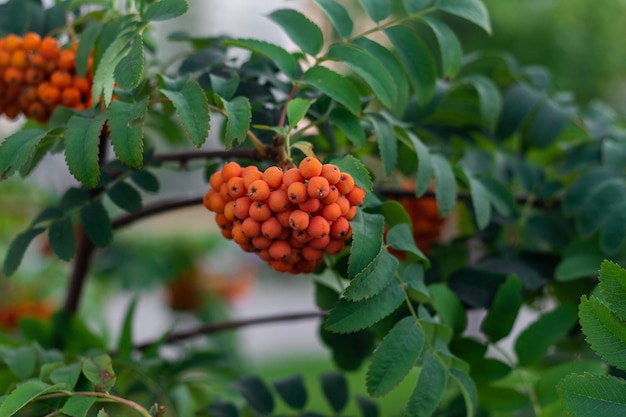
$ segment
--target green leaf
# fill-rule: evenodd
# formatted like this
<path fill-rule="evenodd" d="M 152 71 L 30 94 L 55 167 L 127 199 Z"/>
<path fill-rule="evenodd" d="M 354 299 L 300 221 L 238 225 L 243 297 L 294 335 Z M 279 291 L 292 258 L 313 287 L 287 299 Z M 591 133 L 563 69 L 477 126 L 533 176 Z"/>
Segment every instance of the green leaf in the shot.
<path fill-rule="evenodd" d="M 332 371 L 322 374 L 320 377 L 321 386 L 325 397 L 336 415 L 340 415 L 340 412 L 346 407 L 348 400 L 348 386 L 345 377 L 339 372 Z"/>
<path fill-rule="evenodd" d="M 512 217 L 517 211 L 517 204 L 510 190 L 497 180 L 490 178 L 480 178 L 479 180 L 483 186 L 487 189 L 490 201 L 496 211 L 501 215 L 505 217 Z"/>
<path fill-rule="evenodd" d="M 554 273 L 555 280 L 561 282 L 566 282 L 582 278 L 585 278 L 595 276 L 597 271 L 598 266 L 604 258 L 603 254 L 586 253 L 583 253 L 565 257 L 558 265 Z"/>
<path fill-rule="evenodd" d="M 368 118 L 372 122 L 381 157 L 386 175 L 390 176 L 393 172 L 396 166 L 398 157 L 398 144 L 391 124 L 381 115 L 373 113 L 367 113 Z"/>
<path fill-rule="evenodd" d="M 626 203 L 624 203 L 613 207 L 611 213 L 607 216 L 606 221 L 600 232 L 600 246 L 602 250 L 608 253 L 613 254 L 618 251 L 626 238 Z"/>
<path fill-rule="evenodd" d="M 396 56 L 390 50 L 378 43 L 370 39 L 363 37 L 359 37 L 352 42 L 366 51 L 382 64 L 390 74 L 395 85 L 396 101 L 390 109 L 398 118 L 403 116 L 409 100 L 410 89 L 407 77 L 402 65 Z"/>
<path fill-rule="evenodd" d="M 576 221 L 577 229 L 581 236 L 585 237 L 589 237 L 603 225 L 607 220 L 609 215 L 612 211 L 608 207 L 616 207 L 626 203 L 626 184 L 620 181 L 607 181 L 591 190 L 588 191 L 588 195 L 584 202 Z"/>
<path fill-rule="evenodd" d="M 356 146 L 360 148 L 366 145 L 366 141 L 365 132 L 361 124 L 360 119 L 346 109 L 338 107 L 332 110 L 329 116 L 329 121 L 345 134 L 348 139 Z"/>
<path fill-rule="evenodd" d="M 366 384 L 368 394 L 375 397 L 385 395 L 400 383 L 414 366 L 421 353 L 425 341 L 424 334 L 417 325 L 416 321 L 411 315 L 397 322 L 383 339 L 373 354 L 367 373 Z"/>
<path fill-rule="evenodd" d="M 131 354 L 133 350 L 133 320 L 135 316 L 135 312 L 137 304 L 138 297 L 134 297 L 131 302 L 130 302 L 125 315 L 121 333 L 118 343 L 118 355 L 122 357 L 130 358 Z"/>
<path fill-rule="evenodd" d="M 398 269 L 399 265 L 398 259 L 389 253 L 386 249 L 381 247 L 381 251 L 374 261 L 352 279 L 349 285 L 344 292 L 344 296 L 349 299 L 355 301 L 365 298 L 371 297 L 383 290 L 394 277 Z"/>
<path fill-rule="evenodd" d="M 0 180 L 6 179 L 16 172 L 31 158 L 40 142 L 45 138 L 46 132 L 39 129 L 25 129 L 17 132 L 6 138 L 0 145 Z"/>
<path fill-rule="evenodd" d="M 208 135 L 210 124 L 210 117 L 208 101 L 200 85 L 195 80 L 188 80 L 181 89 L 177 90 L 163 89 L 161 91 L 165 96 L 171 100 L 180 118 L 183 127 L 189 138 L 196 147 L 200 147 L 205 142 Z"/>
<path fill-rule="evenodd" d="M 438 154 L 431 155 L 433 166 L 433 170 L 435 183 L 434 185 L 438 206 L 439 213 L 440 217 L 445 217 L 453 209 L 456 204 L 457 194 L 457 185 L 451 165 L 444 157 Z"/>
<path fill-rule="evenodd" d="M 516 319 L 523 300 L 522 295 L 523 286 L 520 280 L 516 276 L 512 275 L 507 277 L 506 281 L 500 285 L 492 303 L 481 325 L 481 331 L 488 337 L 491 342 L 496 342 L 507 336 L 510 332 Z"/>
<path fill-rule="evenodd" d="M 50 388 L 51 386 L 38 380 L 30 380 L 18 386 L 8 394 L 0 404 L 0 416 L 12 416 L 29 403 Z"/>
<path fill-rule="evenodd" d="M 354 332 L 369 327 L 390 314 L 404 301 L 405 293 L 394 279 L 382 292 L 377 295 L 368 299 L 357 302 L 350 301 L 346 299 L 341 299 L 335 307 L 329 314 L 326 320 L 325 325 L 326 329 L 332 332 L 345 333 Z"/>
<path fill-rule="evenodd" d="M 534 384 L 534 389 L 537 395 L 537 399 L 541 405 L 546 405 L 559 400 L 559 393 L 555 388 L 562 379 L 573 373 L 581 374 L 584 373 L 606 374 L 606 365 L 595 358 L 588 360 L 578 360 L 568 361 L 558 364 L 547 369 L 543 369 L 538 380 Z"/>
<path fill-rule="evenodd" d="M 86 234 L 96 247 L 107 247 L 113 237 L 111 221 L 108 214 L 101 202 L 102 201 L 96 200 L 82 208 L 80 212 L 81 222 L 84 228 Z"/>
<path fill-rule="evenodd" d="M 297 61 L 291 54 L 281 47 L 270 43 L 253 39 L 239 39 L 229 39 L 221 42 L 221 45 L 228 46 L 233 46 L 246 49 L 258 54 L 262 55 L 272 60 L 278 68 L 281 71 L 291 79 L 297 78 L 299 69 Z"/>
<path fill-rule="evenodd" d="M 111 188 L 107 190 L 107 195 L 115 205 L 122 209 L 129 212 L 135 212 L 140 210 L 142 206 L 142 198 L 138 190 L 126 182 L 122 181 L 117 181 Z"/>
<path fill-rule="evenodd" d="M 349 68 L 361 77 L 371 88 L 374 93 L 386 107 L 392 108 L 397 99 L 397 88 L 392 76 L 385 66 L 376 58 L 364 49 L 354 45 L 334 44 L 328 50 L 327 57 L 347 64 Z"/>
<path fill-rule="evenodd" d="M 438 43 L 441 55 L 443 78 L 452 78 L 456 76 L 461 67 L 463 55 L 462 46 L 454 32 L 449 26 L 432 16 L 427 15 L 422 17 L 434 33 Z"/>
<path fill-rule="evenodd" d="M 624 320 L 626 317 L 626 271 L 617 264 L 607 260 L 604 260 L 601 265 L 599 273 L 600 282 L 599 287 L 604 299 L 609 305 L 612 311 L 618 316 Z"/>
<path fill-rule="evenodd" d="M 11 276 L 16 271 L 20 264 L 28 246 L 34 238 L 46 229 L 42 227 L 30 229 L 16 236 L 9 246 L 3 265 L 3 272 L 6 277 Z"/>
<path fill-rule="evenodd" d="M 524 132 L 524 140 L 533 147 L 548 147 L 556 140 L 569 121 L 570 114 L 559 107 L 557 103 L 550 99 L 545 99 L 538 107 L 531 122 L 529 127 Z"/>
<path fill-rule="evenodd" d="M 225 144 L 227 148 L 230 148 L 235 140 L 240 144 L 245 140 L 248 131 L 250 127 L 252 116 L 250 103 L 247 97 L 239 96 L 241 97 L 236 97 L 230 101 L 223 100 L 224 106 L 227 116 L 225 139 Z"/>
<path fill-rule="evenodd" d="M 76 115 L 69 119 L 65 132 L 65 159 L 70 172 L 78 181 L 89 187 L 94 187 L 98 184 L 100 176 L 99 157 L 99 147 L 101 131 L 107 117 L 106 113 L 102 113 L 94 118 L 87 118 Z"/>
<path fill-rule="evenodd" d="M 159 191 L 160 187 L 159 181 L 157 177 L 149 171 L 145 170 L 139 170 L 131 172 L 130 178 L 136 185 L 145 191 L 155 193 Z"/>
<path fill-rule="evenodd" d="M 110 139 L 116 155 L 123 163 L 132 167 L 138 168 L 143 165 L 143 150 L 144 146 L 143 139 L 144 120 L 148 105 L 148 98 L 147 96 L 137 103 L 130 103 L 119 101 L 113 101 L 107 109 L 107 115 L 108 119 L 107 123 L 110 133 Z"/>
<path fill-rule="evenodd" d="M 422 142 L 417 135 L 409 131 L 404 131 L 413 146 L 417 156 L 418 162 L 418 167 L 416 177 L 416 196 L 422 196 L 428 189 L 431 183 L 434 174 L 433 163 L 429 149 Z"/>
<path fill-rule="evenodd" d="M 563 402 L 570 411 L 577 417 L 619 416 L 626 415 L 626 381 L 617 377 L 606 375 L 598 375 L 587 374 L 583 375 L 571 375 L 565 378 L 557 385 L 557 389 Z"/>
<path fill-rule="evenodd" d="M 478 404 L 478 396 L 475 384 L 467 373 L 456 369 L 450 369 L 449 374 L 455 381 L 458 385 L 464 398 L 466 407 L 466 413 L 467 417 L 472 417 L 475 415 Z"/>
<path fill-rule="evenodd" d="M 144 67 L 143 43 L 143 39 L 141 35 L 138 35 L 133 38 L 128 54 L 120 60 L 114 71 L 114 76 L 117 83 L 120 88 L 128 90 L 132 89 L 138 86 L 142 76 Z"/>
<path fill-rule="evenodd" d="M 351 221 L 351 225 L 353 234 L 351 249 L 349 258 L 348 275 L 350 278 L 354 278 L 373 262 L 379 254 L 383 239 L 384 217 L 381 215 L 365 213 L 359 210 L 355 218 Z"/>
<path fill-rule="evenodd" d="M 532 111 L 542 99 L 542 94 L 527 84 L 525 83 L 515 83 L 505 91 L 503 102 L 503 106 L 497 130 L 498 135 L 503 138 L 507 138 L 514 134 L 523 124 L 528 118 Z"/>
<path fill-rule="evenodd" d="M 417 246 L 415 242 L 410 224 L 404 223 L 400 223 L 390 228 L 386 236 L 386 240 L 388 245 L 395 249 L 407 252 L 416 256 L 421 261 L 428 262 L 427 258 Z"/>
<path fill-rule="evenodd" d="M 594 351 L 604 360 L 613 366 L 626 371 L 626 358 L 623 353 L 626 349 L 626 326 L 623 321 L 619 318 L 601 301 L 595 297 L 588 298 L 583 295 L 579 308 L 579 315 L 583 333 L 586 335 L 586 340 Z"/>
<path fill-rule="evenodd" d="M 433 0 L 403 0 L 403 6 L 407 14 L 411 15 L 420 13 L 426 6 L 433 2 Z"/>
<path fill-rule="evenodd" d="M 313 66 L 305 72 L 302 83 L 309 85 L 318 89 L 323 93 L 339 103 L 344 105 L 347 109 L 355 115 L 361 114 L 361 104 L 358 92 L 353 83 L 347 78 L 334 71 L 322 66 Z"/>
<path fill-rule="evenodd" d="M 97 399 L 94 397 L 78 396 L 74 396 L 69 398 L 62 407 L 60 411 L 64 414 L 73 417 L 86 417 L 89 411 Z"/>
<path fill-rule="evenodd" d="M 186 13 L 189 7 L 186 0 L 162 0 L 149 5 L 141 15 L 142 20 L 147 21 L 160 21 L 172 19 L 180 16 Z"/>
<path fill-rule="evenodd" d="M 297 149 L 301 151 L 305 156 L 315 158 L 316 156 L 313 150 L 313 144 L 307 141 L 298 141 L 292 144 L 289 146 L 293 149 Z"/>
<path fill-rule="evenodd" d="M 617 171 L 604 167 L 599 167 L 589 170 L 580 175 L 568 188 L 563 199 L 563 210 L 566 215 L 572 215 L 580 211 L 590 194 L 600 187 L 603 187 L 610 183 L 615 183 L 622 184 L 623 180 L 618 175 Z"/>
<path fill-rule="evenodd" d="M 520 366 L 525 366 L 533 364 L 541 360 L 551 346 L 557 342 L 568 333 L 571 328 L 577 323 L 576 307 L 572 305 L 563 304 L 548 313 L 544 313 L 534 322 L 527 327 L 518 337 L 515 344 L 515 349 Z"/>
<path fill-rule="evenodd" d="M 345 39 L 349 38 L 354 28 L 354 24 L 347 10 L 339 3 L 335 0 L 315 0 L 315 2 L 324 12 L 329 19 L 332 25 L 341 38 Z"/>
<path fill-rule="evenodd" d="M 81 369 L 86 378 L 93 383 L 96 390 L 105 392 L 109 392 L 114 386 L 116 382 L 116 376 L 112 366 L 112 359 L 107 355 L 100 355 L 95 357 L 84 359 L 81 364 Z"/>
<path fill-rule="evenodd" d="M 323 35 L 320 28 L 303 14 L 293 9 L 280 9 L 271 13 L 268 17 L 282 28 L 293 42 L 304 52 L 313 56 L 317 55 L 320 51 L 323 45 Z"/>
<path fill-rule="evenodd" d="M 422 40 L 414 31 L 407 27 L 403 26 L 394 26 L 384 30 L 385 35 L 390 39 L 400 56 L 409 79 L 414 90 L 417 101 L 419 105 L 425 105 L 433 96 L 435 91 L 436 75 L 436 66 L 433 58 L 428 48 Z"/>
<path fill-rule="evenodd" d="M 374 347 L 375 337 L 371 331 L 365 330 L 355 332 L 348 334 L 333 333 L 325 329 L 323 324 L 319 330 L 320 336 L 325 345 L 329 347 L 332 353 L 332 358 L 335 365 L 341 369 L 348 370 L 355 370 L 359 369 L 365 360 L 369 358 Z"/>
<path fill-rule="evenodd" d="M 428 289 L 432 297 L 432 305 L 437 314 L 442 322 L 452 328 L 454 332 L 459 334 L 463 332 L 467 325 L 467 320 L 465 310 L 458 297 L 444 284 L 433 284 L 428 286 Z"/>
<path fill-rule="evenodd" d="M 307 402 L 307 392 L 303 377 L 300 375 L 294 375 L 275 381 L 273 385 L 276 391 L 284 402 L 290 407 L 297 410 L 303 409 Z"/>
<path fill-rule="evenodd" d="M 373 183 L 369 172 L 364 164 L 354 156 L 349 154 L 340 159 L 334 159 L 329 162 L 336 165 L 342 170 L 340 171 L 349 173 L 354 179 L 356 184 L 367 192 L 372 192 Z"/>
<path fill-rule="evenodd" d="M 422 367 L 416 386 L 407 404 L 406 415 L 413 417 L 430 417 L 435 411 L 443 395 L 447 381 L 447 373 L 445 368 L 434 354 L 432 350 L 428 350 L 424 356 Z"/>
<path fill-rule="evenodd" d="M 491 27 L 488 12 L 481 0 L 437 0 L 436 7 L 440 10 L 452 14 L 467 20 L 475 24 L 484 29 L 487 33 L 491 34 Z"/>
<path fill-rule="evenodd" d="M 328 310 L 332 309 L 337 302 L 340 296 L 339 292 L 332 288 L 320 282 L 315 281 L 315 303 L 319 308 L 324 310 Z"/>
<path fill-rule="evenodd" d="M 364 9 L 371 20 L 377 23 L 383 20 L 388 17 L 391 13 L 391 0 L 359 0 L 359 2 Z"/>
<path fill-rule="evenodd" d="M 34 347 L 29 345 L 25 346 L 14 347 L 4 346 L 0 345 L 0 360 L 6 364 L 11 372 L 20 379 L 23 380 L 33 375 L 35 371 L 37 362 L 37 355 Z"/>
<path fill-rule="evenodd" d="M 79 77 L 84 77 L 86 74 L 88 65 L 88 61 L 92 54 L 96 41 L 102 30 L 103 26 L 102 22 L 91 21 L 90 23 L 80 35 L 78 47 L 76 51 L 75 60 L 76 72 Z"/>
<path fill-rule="evenodd" d="M 300 98 L 295 98 L 287 103 L 287 119 L 291 127 L 295 128 L 300 121 L 305 117 L 313 101 Z"/>
<path fill-rule="evenodd" d="M 499 90 L 493 81 L 483 75 L 473 74 L 462 79 L 459 83 L 471 85 L 476 91 L 478 95 L 483 126 L 492 131 L 494 130 L 500 115 L 502 105 L 502 101 Z"/>
<path fill-rule="evenodd" d="M 274 408 L 274 400 L 272 395 L 265 383 L 259 378 L 255 376 L 251 376 L 239 380 L 230 385 L 231 387 L 240 393 L 246 400 L 248 405 L 254 410 L 261 414 L 271 414 Z"/>
<path fill-rule="evenodd" d="M 76 240 L 74 227 L 72 221 L 67 217 L 60 219 L 53 222 L 50 226 L 48 233 L 49 242 L 52 249 L 56 256 L 65 261 L 70 261 L 74 255 L 76 248 Z"/>
<path fill-rule="evenodd" d="M 360 395 L 356 395 L 355 400 L 356 400 L 356 404 L 360 412 L 362 417 L 379 417 L 380 415 L 378 404 L 373 400 L 368 397 Z"/>
<path fill-rule="evenodd" d="M 392 227 L 402 223 L 411 224 L 411 219 L 409 215 L 402 204 L 397 201 L 393 200 L 386 200 L 380 207 L 381 212 L 385 218 L 385 223 L 390 227 Z"/>

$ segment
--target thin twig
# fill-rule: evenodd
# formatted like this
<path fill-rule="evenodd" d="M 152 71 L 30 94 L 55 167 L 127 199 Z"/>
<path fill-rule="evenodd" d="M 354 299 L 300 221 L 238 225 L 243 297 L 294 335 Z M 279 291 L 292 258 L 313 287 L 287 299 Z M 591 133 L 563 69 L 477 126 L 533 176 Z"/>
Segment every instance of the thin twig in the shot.
<path fill-rule="evenodd" d="M 133 213 L 122 215 L 112 221 L 112 228 L 117 229 L 123 227 L 143 218 L 169 211 L 201 204 L 203 197 L 190 197 L 192 198 L 165 200 L 146 205 L 139 211 Z"/>
<path fill-rule="evenodd" d="M 246 158 L 256 160 L 261 160 L 258 150 L 250 147 L 245 149 L 219 150 L 198 151 L 194 151 L 174 153 L 166 153 L 153 155 L 149 162 L 177 162 L 184 166 L 189 160 L 200 159 L 225 158 Z"/>

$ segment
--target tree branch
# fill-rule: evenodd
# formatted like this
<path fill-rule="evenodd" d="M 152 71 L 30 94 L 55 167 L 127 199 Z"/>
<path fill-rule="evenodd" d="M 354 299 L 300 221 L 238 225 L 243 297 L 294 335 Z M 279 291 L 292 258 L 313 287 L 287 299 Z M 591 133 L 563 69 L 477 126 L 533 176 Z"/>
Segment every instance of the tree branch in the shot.
<path fill-rule="evenodd" d="M 181 199 L 176 199 L 161 201 L 146 205 L 139 211 L 133 213 L 122 215 L 112 221 L 112 228 L 117 229 L 125 226 L 143 218 L 169 211 L 201 204 L 203 197 L 191 197 L 193 198 Z"/>
<path fill-rule="evenodd" d="M 248 148 L 244 149 L 221 150 L 205 151 L 195 151 L 175 153 L 168 153 L 153 155 L 149 162 L 177 162 L 181 165 L 185 165 L 188 161 L 196 159 L 228 158 L 246 158 L 256 160 L 260 160 L 262 159 L 257 149 L 253 148 Z"/>

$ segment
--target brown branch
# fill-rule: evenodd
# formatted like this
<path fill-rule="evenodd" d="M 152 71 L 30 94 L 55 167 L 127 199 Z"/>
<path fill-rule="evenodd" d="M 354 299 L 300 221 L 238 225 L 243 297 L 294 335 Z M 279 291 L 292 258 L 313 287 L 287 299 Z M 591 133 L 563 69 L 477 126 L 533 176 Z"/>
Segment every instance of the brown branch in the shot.
<path fill-rule="evenodd" d="M 244 149 L 221 150 L 205 151 L 195 151 L 175 153 L 167 153 L 154 155 L 148 162 L 177 162 L 182 165 L 185 165 L 188 161 L 196 159 L 228 158 L 246 158 L 256 160 L 260 160 L 262 159 L 257 149 L 251 148 Z"/>
<path fill-rule="evenodd" d="M 278 323 L 316 318 L 322 318 L 326 316 L 327 311 L 314 311 L 312 312 L 296 313 L 282 314 L 255 318 L 235 320 L 215 323 L 202 325 L 197 328 L 170 334 L 165 339 L 161 339 L 140 344 L 134 347 L 139 350 L 145 350 L 157 343 L 169 344 L 198 336 L 211 334 L 259 324 Z"/>
<path fill-rule="evenodd" d="M 201 204 L 203 197 L 190 197 L 192 198 L 166 200 L 146 205 L 139 211 L 133 213 L 122 215 L 112 221 L 112 228 L 117 229 L 125 226 L 143 218 L 169 211 Z"/>

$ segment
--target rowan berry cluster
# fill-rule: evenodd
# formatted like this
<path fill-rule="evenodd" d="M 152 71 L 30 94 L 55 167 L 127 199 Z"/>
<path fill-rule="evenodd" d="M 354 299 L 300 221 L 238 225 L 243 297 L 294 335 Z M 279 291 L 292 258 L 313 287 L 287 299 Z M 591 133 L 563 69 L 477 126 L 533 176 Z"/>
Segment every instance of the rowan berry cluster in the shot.
<path fill-rule="evenodd" d="M 365 191 L 356 185 L 352 176 L 331 164 L 322 164 L 317 158 L 307 157 L 298 166 L 285 170 L 272 166 L 262 172 L 255 166 L 241 167 L 237 162 L 230 162 L 210 177 L 211 188 L 204 197 L 204 206 L 217 214 L 215 218 L 223 236 L 238 243 L 244 251 L 256 253 L 274 269 L 281 272 L 300 273 L 313 272 L 322 262 L 324 253 L 336 254 L 343 250 L 345 242 L 353 235 L 349 221 L 356 215 L 357 206 L 363 203 Z"/>
<path fill-rule="evenodd" d="M 55 108 L 59 105 L 79 109 L 91 107 L 91 91 L 92 83 L 91 58 L 89 62 L 89 68 L 85 77 L 79 77 L 76 73 L 75 54 L 78 43 L 73 43 L 69 49 L 62 49 L 58 41 L 51 37 L 41 38 L 37 33 L 29 32 L 22 37 L 12 34 L 0 39 L 0 114 L 4 113 L 12 119 L 22 114 L 41 123 L 46 122 Z"/>

